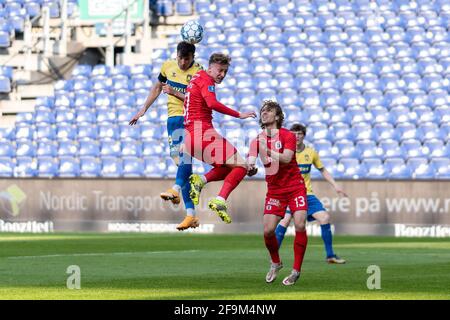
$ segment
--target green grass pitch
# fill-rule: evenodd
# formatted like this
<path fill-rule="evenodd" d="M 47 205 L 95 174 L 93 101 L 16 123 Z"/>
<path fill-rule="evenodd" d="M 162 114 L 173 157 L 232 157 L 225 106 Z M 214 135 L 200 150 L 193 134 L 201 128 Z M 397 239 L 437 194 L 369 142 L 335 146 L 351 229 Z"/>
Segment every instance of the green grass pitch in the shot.
<path fill-rule="evenodd" d="M 368 237 L 338 236 L 334 238 L 335 251 L 349 262 L 344 265 L 329 265 L 324 262 L 324 250 L 321 238 L 310 237 L 300 280 L 295 286 L 285 287 L 280 282 L 290 271 L 293 259 L 292 237 L 286 237 L 280 254 L 285 266 L 275 283 L 265 284 L 265 275 L 268 270 L 269 262 L 262 235 L 203 235 L 188 233 L 166 234 L 69 234 L 44 235 L 0 234 L 0 299 L 185 299 L 189 300 L 214 299 L 293 299 L 297 300 L 312 299 L 450 299 L 450 239 L 401 239 L 389 237 Z M 67 290 L 66 281 L 69 276 L 66 272 L 69 265 L 78 265 L 81 270 L 81 290 Z M 366 285 L 369 275 L 366 268 L 371 265 L 378 265 L 381 270 L 381 290 L 369 290 Z"/>

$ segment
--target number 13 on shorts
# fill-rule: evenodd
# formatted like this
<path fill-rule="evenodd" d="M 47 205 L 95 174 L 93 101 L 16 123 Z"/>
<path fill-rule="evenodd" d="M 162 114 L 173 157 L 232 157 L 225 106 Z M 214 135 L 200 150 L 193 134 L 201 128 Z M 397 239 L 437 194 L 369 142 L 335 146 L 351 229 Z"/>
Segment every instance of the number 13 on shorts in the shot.
<path fill-rule="evenodd" d="M 307 203 L 306 196 L 302 195 L 298 196 L 296 196 L 293 200 L 295 201 L 290 201 L 289 206 L 292 212 L 305 210 L 306 212 L 307 208 Z"/>

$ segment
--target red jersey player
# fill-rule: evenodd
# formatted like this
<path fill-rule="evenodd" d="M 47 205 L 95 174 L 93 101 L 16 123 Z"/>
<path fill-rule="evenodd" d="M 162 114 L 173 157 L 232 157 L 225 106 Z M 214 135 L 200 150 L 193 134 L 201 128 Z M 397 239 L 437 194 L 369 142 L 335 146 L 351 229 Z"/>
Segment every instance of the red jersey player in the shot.
<path fill-rule="evenodd" d="M 268 190 L 266 196 L 264 214 L 264 237 L 266 246 L 270 254 L 272 263 L 265 282 L 270 283 L 274 281 L 283 265 L 279 257 L 278 244 L 275 234 L 275 230 L 280 220 L 284 217 L 287 207 L 293 212 L 296 233 L 294 243 L 294 263 L 292 273 L 282 281 L 284 285 L 292 285 L 298 280 L 307 244 L 307 236 L 305 227 L 306 219 L 307 202 L 305 185 L 297 164 L 295 156 L 296 146 L 296 137 L 291 131 L 281 127 L 284 119 L 282 110 L 278 103 L 271 101 L 265 101 L 260 111 L 260 124 L 264 131 L 251 142 L 248 160 L 249 169 L 254 170 L 257 156 L 259 155 L 265 167 Z"/>
<path fill-rule="evenodd" d="M 212 110 L 238 118 L 243 119 L 256 116 L 256 112 L 248 112 L 240 113 L 229 108 L 217 101 L 215 91 L 215 83 L 220 84 L 226 76 L 231 60 L 229 56 L 219 53 L 215 53 L 210 56 L 208 71 L 201 70 L 194 75 L 187 88 L 184 102 L 185 150 L 192 156 L 215 167 L 203 176 L 195 174 L 190 176 L 191 189 L 190 194 L 193 203 L 197 205 L 199 201 L 200 193 L 205 184 L 212 181 L 225 180 L 217 197 L 208 202 L 208 206 L 226 223 L 231 223 L 231 218 L 227 212 L 226 200 L 230 194 L 244 178 L 247 172 L 247 167 L 245 161 L 239 154 L 235 148 L 215 130 L 212 124 Z"/>

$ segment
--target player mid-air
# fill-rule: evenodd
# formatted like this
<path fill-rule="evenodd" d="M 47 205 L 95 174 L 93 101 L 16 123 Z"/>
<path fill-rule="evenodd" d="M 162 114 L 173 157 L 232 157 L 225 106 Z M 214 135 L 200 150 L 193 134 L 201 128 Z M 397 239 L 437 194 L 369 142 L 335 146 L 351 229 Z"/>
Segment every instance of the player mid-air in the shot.
<path fill-rule="evenodd" d="M 178 166 L 175 183 L 172 188 L 161 194 L 161 199 L 168 200 L 175 204 L 180 204 L 180 193 L 182 193 L 183 200 L 186 208 L 187 214 L 183 221 L 177 227 L 178 230 L 184 230 L 191 227 L 195 228 L 199 225 L 199 221 L 196 215 L 194 204 L 190 198 L 190 190 L 189 177 L 192 173 L 192 162 L 185 156 L 180 153 L 180 146 L 182 145 L 184 130 L 183 104 L 185 96 L 185 91 L 187 86 L 193 75 L 202 70 L 202 66 L 194 61 L 195 47 L 193 44 L 183 41 L 178 44 L 177 49 L 177 55 L 176 59 L 169 59 L 163 63 L 158 79 L 153 86 L 143 106 L 131 120 L 129 124 L 134 125 L 146 112 L 163 91 L 168 95 L 168 111 L 167 128 L 169 139 L 170 155 L 174 161 Z"/>
<path fill-rule="evenodd" d="M 308 205 L 307 220 L 312 221 L 317 220 L 321 227 L 321 235 L 324 243 L 326 254 L 326 261 L 331 264 L 344 264 L 346 261 L 335 254 L 333 250 L 332 241 L 332 235 L 330 223 L 330 215 L 326 210 L 319 199 L 313 193 L 310 177 L 312 166 L 319 170 L 323 176 L 333 187 L 338 195 L 347 197 L 347 195 L 337 184 L 330 173 L 326 169 L 322 163 L 318 154 L 313 148 L 304 144 L 304 139 L 306 135 L 306 127 L 300 124 L 294 124 L 290 129 L 295 135 L 297 140 L 296 147 L 296 159 L 307 188 L 307 201 Z M 291 212 L 287 211 L 285 217 L 281 220 L 276 229 L 276 236 L 280 247 L 288 227 L 292 218 Z"/>
<path fill-rule="evenodd" d="M 227 74 L 231 60 L 229 56 L 219 53 L 215 53 L 210 56 L 208 70 L 200 71 L 193 77 L 187 88 L 184 104 L 185 128 L 185 151 L 194 157 L 213 166 L 212 170 L 202 176 L 195 174 L 190 176 L 191 192 L 191 198 L 194 204 L 198 204 L 201 190 L 208 182 L 225 180 L 217 197 L 208 202 L 209 208 L 213 211 L 226 223 L 231 223 L 232 219 L 228 214 L 226 200 L 230 194 L 244 178 L 247 173 L 247 167 L 244 159 L 240 156 L 235 147 L 219 134 L 214 128 L 212 122 L 212 114 L 213 110 L 224 114 L 243 119 L 256 117 L 255 112 L 246 112 L 240 113 L 225 106 L 216 99 L 216 84 L 220 84 Z"/>
<path fill-rule="evenodd" d="M 266 277 L 266 283 L 273 283 L 283 265 L 279 256 L 279 247 L 275 232 L 278 223 L 284 217 L 287 207 L 291 210 L 294 221 L 296 233 L 294 243 L 294 262 L 291 274 L 281 282 L 285 285 L 294 285 L 299 278 L 308 240 L 305 227 L 307 207 L 306 190 L 303 178 L 298 168 L 295 156 L 296 144 L 296 137 L 292 132 L 282 127 L 284 117 L 281 106 L 273 101 L 264 101 L 260 113 L 260 124 L 263 131 L 251 142 L 248 159 L 249 172 L 255 168 L 256 160 L 259 155 L 264 165 L 267 185 L 267 191 L 264 208 L 264 239 L 271 258 L 271 265 Z"/>

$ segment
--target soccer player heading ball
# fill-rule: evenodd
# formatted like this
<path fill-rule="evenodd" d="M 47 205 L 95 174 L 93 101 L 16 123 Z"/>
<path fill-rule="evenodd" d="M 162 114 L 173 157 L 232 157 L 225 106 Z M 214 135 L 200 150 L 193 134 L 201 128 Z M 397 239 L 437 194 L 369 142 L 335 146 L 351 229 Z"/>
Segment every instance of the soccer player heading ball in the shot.
<path fill-rule="evenodd" d="M 293 215 L 296 233 L 294 243 L 294 261 L 292 273 L 283 280 L 283 285 L 293 285 L 299 279 L 302 264 L 307 245 L 307 236 L 305 227 L 306 221 L 307 205 L 306 190 L 303 178 L 298 168 L 295 156 L 296 146 L 296 137 L 292 132 L 282 127 L 284 118 L 282 110 L 279 104 L 273 101 L 265 101 L 260 111 L 260 124 L 263 131 L 251 143 L 247 161 L 249 169 L 254 168 L 258 154 L 264 165 L 268 190 L 266 195 L 263 221 L 264 225 L 264 234 L 265 244 L 271 257 L 271 265 L 266 277 L 266 282 L 271 283 L 275 280 L 280 270 L 283 266 L 279 256 L 279 248 L 277 239 L 275 235 L 275 230 L 279 222 L 284 216 L 287 208 L 289 207 Z"/>
<path fill-rule="evenodd" d="M 169 139 L 170 155 L 174 161 L 178 166 L 175 184 L 168 190 L 160 195 L 162 199 L 170 201 L 175 204 L 180 204 L 180 194 L 181 192 L 187 213 L 185 218 L 177 227 L 178 230 L 184 230 L 190 228 L 194 228 L 199 226 L 199 221 L 196 216 L 195 207 L 189 196 L 190 190 L 189 177 L 192 173 L 192 163 L 188 157 L 184 156 L 180 150 L 182 143 L 184 131 L 183 103 L 185 96 L 184 94 L 188 83 L 194 74 L 198 71 L 202 69 L 202 66 L 194 61 L 196 47 L 194 45 L 186 42 L 180 42 L 177 46 L 177 55 L 176 59 L 170 59 L 164 62 L 161 68 L 161 71 L 145 102 L 143 107 L 134 115 L 129 124 L 133 125 L 137 124 L 138 120 L 142 117 L 163 91 L 168 95 L 168 101 L 167 105 L 168 111 L 167 128 Z"/>
<path fill-rule="evenodd" d="M 219 53 L 215 53 L 210 56 L 207 72 L 202 70 L 194 75 L 187 88 L 184 102 L 185 148 L 186 152 L 198 159 L 215 167 L 203 176 L 195 174 L 190 176 L 191 192 L 191 198 L 194 204 L 198 204 L 201 190 L 208 182 L 225 180 L 217 197 L 209 201 L 208 205 L 225 223 L 231 223 L 231 218 L 228 214 L 226 200 L 230 194 L 244 178 L 247 173 L 247 167 L 245 161 L 233 146 L 214 129 L 212 122 L 212 110 L 241 119 L 256 118 L 256 112 L 246 112 L 240 113 L 225 106 L 216 99 L 216 90 L 215 83 L 220 84 L 227 74 L 231 60 L 229 56 Z"/>

